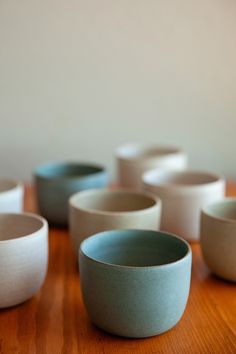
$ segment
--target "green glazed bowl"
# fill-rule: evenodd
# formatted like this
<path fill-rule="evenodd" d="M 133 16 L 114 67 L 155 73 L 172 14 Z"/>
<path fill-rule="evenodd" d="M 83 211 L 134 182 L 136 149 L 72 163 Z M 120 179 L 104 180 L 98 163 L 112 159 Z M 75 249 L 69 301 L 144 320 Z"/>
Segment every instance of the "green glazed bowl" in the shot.
<path fill-rule="evenodd" d="M 100 328 L 110 333 L 121 336 L 139 338 L 152 336 L 160 334 L 175 326 L 182 316 L 185 309 L 189 293 L 191 270 L 191 249 L 187 242 L 176 236 L 164 232 L 145 230 L 112 230 L 99 233 L 84 240 L 80 246 L 79 257 L 80 277 L 83 299 L 91 321 Z"/>
<path fill-rule="evenodd" d="M 39 211 L 49 222 L 51 224 L 59 226 L 66 226 L 68 222 L 68 200 L 72 194 L 88 189 L 107 187 L 108 181 L 108 174 L 104 167 L 95 164 L 71 162 L 49 162 L 37 167 L 33 173 L 34 177 L 38 207 Z"/>

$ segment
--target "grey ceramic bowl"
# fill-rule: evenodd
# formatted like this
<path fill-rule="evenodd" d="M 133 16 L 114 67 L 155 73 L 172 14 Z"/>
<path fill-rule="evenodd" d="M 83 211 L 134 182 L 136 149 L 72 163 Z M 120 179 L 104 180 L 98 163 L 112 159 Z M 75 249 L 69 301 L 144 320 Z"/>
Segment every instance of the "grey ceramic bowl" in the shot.
<path fill-rule="evenodd" d="M 225 198 L 225 199 L 207 206 L 202 210 L 201 217 L 201 247 L 204 259 L 206 263 L 213 273 L 227 280 L 236 282 L 236 198 Z"/>
<path fill-rule="evenodd" d="M 39 211 L 50 223 L 61 226 L 68 224 L 68 200 L 71 195 L 79 191 L 88 189 L 105 187 L 108 183 L 108 175 L 104 167 L 98 165 L 81 163 L 53 162 L 47 163 L 37 167 L 34 172 L 35 185 Z"/>
<path fill-rule="evenodd" d="M 126 189 L 122 189 L 99 189 L 80 192 L 72 196 L 69 201 L 70 207 L 70 215 L 69 219 L 70 231 L 70 235 L 76 255 L 78 254 L 80 244 L 85 238 L 102 231 L 113 229 L 145 229 L 158 230 L 159 228 L 161 213 L 161 200 L 154 196 L 148 193 L 141 193 Z"/>
<path fill-rule="evenodd" d="M 168 330 L 177 324 L 184 312 L 189 294 L 191 269 L 191 250 L 187 242 L 171 234 L 157 231 L 137 230 L 113 230 L 97 234 L 86 239 L 81 245 L 79 255 L 80 276 L 83 299 L 91 321 L 100 328 L 115 335 L 138 338 L 158 335 Z"/>

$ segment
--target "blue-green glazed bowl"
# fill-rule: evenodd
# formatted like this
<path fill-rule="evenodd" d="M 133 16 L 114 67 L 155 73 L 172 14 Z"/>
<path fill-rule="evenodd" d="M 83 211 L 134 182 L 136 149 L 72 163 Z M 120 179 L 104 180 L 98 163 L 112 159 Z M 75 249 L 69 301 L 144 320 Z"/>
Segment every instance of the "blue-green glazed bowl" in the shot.
<path fill-rule="evenodd" d="M 80 278 L 83 298 L 87 311 L 92 322 L 100 328 L 110 333 L 121 336 L 139 338 L 152 336 L 160 334 L 170 329 L 177 324 L 184 312 L 189 294 L 191 271 L 191 249 L 187 242 L 176 236 L 165 232 L 145 230 L 112 230 L 99 233 L 86 239 L 81 245 L 79 255 Z"/>
<path fill-rule="evenodd" d="M 51 162 L 38 166 L 33 173 L 36 189 L 36 195 L 39 212 L 52 224 L 60 226 L 66 226 L 68 222 L 68 200 L 71 195 L 82 190 L 107 187 L 108 181 L 108 174 L 103 166 L 101 166 L 94 164 L 62 162 Z"/>

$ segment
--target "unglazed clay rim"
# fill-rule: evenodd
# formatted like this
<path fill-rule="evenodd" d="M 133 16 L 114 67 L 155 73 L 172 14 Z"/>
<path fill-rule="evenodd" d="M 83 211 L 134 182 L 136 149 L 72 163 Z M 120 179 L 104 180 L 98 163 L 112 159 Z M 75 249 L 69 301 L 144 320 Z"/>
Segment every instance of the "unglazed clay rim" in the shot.
<path fill-rule="evenodd" d="M 107 173 L 106 169 L 104 166 L 93 163 L 80 162 L 72 161 L 49 161 L 46 163 L 44 163 L 37 166 L 33 171 L 33 176 L 50 181 L 51 180 L 75 180 L 73 179 L 79 180 L 86 179 L 92 176 L 97 176 L 101 174 Z M 82 175 L 75 175 L 71 176 L 65 175 L 56 175 L 56 174 L 50 177 L 40 172 L 41 169 L 48 166 L 48 167 L 53 166 L 51 167 L 58 166 L 63 166 L 67 167 L 71 166 L 84 167 L 89 167 L 97 169 L 99 171 L 92 173 L 90 173 Z"/>
<path fill-rule="evenodd" d="M 137 271 L 141 270 L 150 269 L 160 269 L 172 267 L 183 262 L 186 259 L 192 255 L 192 253 L 191 248 L 188 242 L 182 238 L 174 234 L 163 231 L 148 230 L 134 229 L 114 229 L 112 230 L 108 230 L 97 233 L 83 240 L 80 246 L 79 251 L 84 257 L 95 263 L 105 265 L 110 267 L 126 269 Z M 83 250 L 82 249 L 84 244 L 93 238 L 96 238 L 103 234 L 107 233 L 128 232 L 130 231 L 133 232 L 138 232 L 157 233 L 168 236 L 172 238 L 178 239 L 183 245 L 184 243 L 187 247 L 187 251 L 185 255 L 179 259 L 175 261 L 160 265 L 148 266 L 129 266 L 109 263 L 98 260 L 85 254 Z"/>
<path fill-rule="evenodd" d="M 225 183 L 225 180 L 223 176 L 213 173 L 204 171 L 196 170 L 186 170 L 182 171 L 168 170 L 164 170 L 156 169 L 157 168 L 144 172 L 142 176 L 142 180 L 145 186 L 149 186 L 156 187 L 161 189 L 178 190 L 190 190 L 201 189 L 206 188 L 210 186 L 216 185 L 219 183 Z M 159 174 L 163 173 L 163 174 L 171 176 L 178 175 L 186 175 L 190 174 L 207 176 L 213 178 L 214 180 L 210 182 L 195 184 L 179 184 L 168 182 L 164 182 L 158 183 L 152 182 L 148 179 L 150 175 L 155 174 L 155 173 Z"/>
<path fill-rule="evenodd" d="M 128 143 L 130 144 L 125 144 L 120 146 L 116 149 L 115 154 L 118 159 L 122 161 L 129 162 L 138 162 L 150 160 L 155 159 L 159 159 L 166 158 L 172 156 L 181 156 L 183 155 L 187 157 L 186 153 L 180 148 L 175 146 L 150 144 L 149 144 Z M 143 152 L 151 150 L 164 150 L 170 151 L 162 154 L 158 154 L 150 156 L 132 156 L 128 157 L 127 154 L 126 154 L 121 151 L 129 147 L 133 147 L 138 150 Z"/>
<path fill-rule="evenodd" d="M 79 192 L 78 192 L 74 194 L 69 198 L 69 202 L 70 206 L 71 206 L 77 210 L 83 211 L 94 215 L 99 215 L 110 216 L 135 214 L 144 213 L 148 212 L 157 208 L 161 208 L 162 203 L 161 199 L 150 193 L 139 192 L 131 189 L 127 189 L 123 188 L 113 189 L 100 188 L 98 189 L 92 189 Z M 96 194 L 113 194 L 120 193 L 133 195 L 136 195 L 151 199 L 154 203 L 152 206 L 140 209 L 127 211 L 112 211 L 100 210 L 89 208 L 85 208 L 78 206 L 76 202 L 80 196 L 87 196 L 91 195 L 92 196 Z"/>
<path fill-rule="evenodd" d="M 209 210 L 208 209 L 214 206 L 219 205 L 224 205 L 228 203 L 229 202 L 234 202 L 236 208 L 236 197 L 229 197 L 221 200 L 220 201 L 209 204 L 203 208 L 202 209 L 202 213 L 207 217 L 213 220 L 214 220 L 230 224 L 236 224 L 236 218 L 234 219 L 223 217 L 217 216 Z"/>
<path fill-rule="evenodd" d="M 46 219 L 36 214 L 32 213 L 25 212 L 23 213 L 0 213 L 0 217 L 2 215 L 9 216 L 25 217 L 30 217 L 30 218 L 39 220 L 42 224 L 41 227 L 32 233 L 27 234 L 23 236 L 20 236 L 15 238 L 4 240 L 0 240 L 0 245 L 14 242 L 19 242 L 23 239 L 28 239 L 37 236 L 43 229 L 47 229 L 47 226 L 48 224 Z"/>
<path fill-rule="evenodd" d="M 12 186 L 12 187 L 2 191 L 0 191 L 0 198 L 3 195 L 7 194 L 22 188 L 23 190 L 23 186 L 24 187 L 22 182 L 9 178 L 1 177 L 0 180 L 0 182 L 4 180 L 9 182 L 13 184 L 15 186 Z"/>

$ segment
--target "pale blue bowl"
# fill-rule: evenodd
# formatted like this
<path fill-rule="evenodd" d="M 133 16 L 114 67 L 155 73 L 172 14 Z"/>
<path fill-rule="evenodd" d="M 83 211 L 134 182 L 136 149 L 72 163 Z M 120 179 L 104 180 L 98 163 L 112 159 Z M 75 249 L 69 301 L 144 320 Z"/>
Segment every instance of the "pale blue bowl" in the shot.
<path fill-rule="evenodd" d="M 82 190 L 107 187 L 108 181 L 108 174 L 103 166 L 95 165 L 94 164 L 57 162 L 51 162 L 38 166 L 33 173 L 35 182 L 37 199 L 39 212 L 52 224 L 63 226 L 67 225 L 68 221 L 68 200 L 71 195 Z"/>
<path fill-rule="evenodd" d="M 80 277 L 83 299 L 91 321 L 100 328 L 115 335 L 138 338 L 158 335 L 168 330 L 177 324 L 184 312 L 189 294 L 191 270 L 191 249 L 187 242 L 171 234 L 159 231 L 133 230 L 113 230 L 99 233 L 86 239 L 81 245 L 79 255 Z"/>

